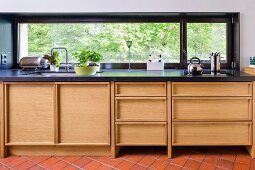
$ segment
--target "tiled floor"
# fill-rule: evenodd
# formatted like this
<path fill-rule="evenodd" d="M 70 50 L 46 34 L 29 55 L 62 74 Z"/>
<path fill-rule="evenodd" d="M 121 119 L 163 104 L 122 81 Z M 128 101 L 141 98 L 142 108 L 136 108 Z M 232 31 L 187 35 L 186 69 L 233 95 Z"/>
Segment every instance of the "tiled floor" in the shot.
<path fill-rule="evenodd" d="M 174 148 L 174 159 L 167 159 L 166 148 L 160 147 L 128 147 L 123 149 L 117 159 L 112 159 L 108 157 L 92 157 L 82 156 L 78 157 L 68 156 L 64 157 L 54 156 L 39 157 L 17 156 L 12 156 L 4 159 L 0 159 L 0 169 L 29 169 L 33 170 L 48 169 L 64 169 L 68 170 L 83 169 L 94 170 L 92 169 L 100 170 L 117 169 L 124 170 L 128 169 L 137 170 L 141 170 L 146 169 L 150 170 L 154 169 L 158 170 L 162 169 L 171 170 L 189 170 L 193 169 L 210 170 L 225 170 L 229 169 L 244 170 L 255 170 L 255 160 L 252 159 L 243 147 L 180 147 Z"/>

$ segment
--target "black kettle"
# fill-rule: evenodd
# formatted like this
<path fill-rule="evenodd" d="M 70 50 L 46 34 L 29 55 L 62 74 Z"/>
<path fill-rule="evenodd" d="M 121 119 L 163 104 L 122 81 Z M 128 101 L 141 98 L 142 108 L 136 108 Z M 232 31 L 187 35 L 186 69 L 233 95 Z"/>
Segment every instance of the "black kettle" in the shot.
<path fill-rule="evenodd" d="M 190 64 L 188 66 L 188 73 L 194 75 L 201 75 L 203 71 L 203 68 L 202 68 L 200 59 L 197 57 L 192 57 L 190 60 Z"/>

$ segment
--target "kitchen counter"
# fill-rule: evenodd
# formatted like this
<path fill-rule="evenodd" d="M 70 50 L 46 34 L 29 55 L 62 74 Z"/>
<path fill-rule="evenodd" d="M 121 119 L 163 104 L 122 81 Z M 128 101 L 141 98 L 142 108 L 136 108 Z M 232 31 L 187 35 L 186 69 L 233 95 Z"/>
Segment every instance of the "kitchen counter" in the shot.
<path fill-rule="evenodd" d="M 0 81 L 7 81 L 20 82 L 24 81 L 37 82 L 71 82 L 94 81 L 156 81 L 173 81 L 186 82 L 193 81 L 210 82 L 215 81 L 224 82 L 237 81 L 235 82 L 244 81 L 255 81 L 255 76 L 242 72 L 238 71 L 228 70 L 224 70 L 218 75 L 214 75 L 210 74 L 210 71 L 205 71 L 205 74 L 196 76 L 190 75 L 186 75 L 185 70 L 179 69 L 167 69 L 163 71 L 149 71 L 141 69 L 135 69 L 130 72 L 125 69 L 117 69 L 113 70 L 102 70 L 102 73 L 98 73 L 93 76 L 77 76 L 71 69 L 71 73 L 64 73 L 63 71 L 60 73 L 48 73 L 48 71 L 40 71 L 39 73 L 35 73 L 30 71 L 12 70 L 0 70 Z"/>

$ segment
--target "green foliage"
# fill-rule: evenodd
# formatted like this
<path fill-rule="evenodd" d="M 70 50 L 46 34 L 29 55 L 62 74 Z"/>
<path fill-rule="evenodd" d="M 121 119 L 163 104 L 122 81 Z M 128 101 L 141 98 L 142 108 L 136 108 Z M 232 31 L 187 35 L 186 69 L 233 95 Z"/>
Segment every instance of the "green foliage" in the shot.
<path fill-rule="evenodd" d="M 180 23 L 74 23 L 70 24 L 66 23 L 50 24 L 31 24 L 28 24 L 29 55 L 35 55 L 39 56 L 49 52 L 50 49 L 54 46 L 65 46 L 71 54 L 76 51 L 81 51 L 84 49 L 97 52 L 103 55 L 103 62 L 127 62 L 128 58 L 127 53 L 128 49 L 126 43 L 127 40 L 131 40 L 133 44 L 131 48 L 131 62 L 146 62 L 150 53 L 156 52 L 161 53 L 164 61 L 167 62 L 175 63 L 180 61 Z M 195 56 L 197 56 L 203 59 L 209 59 L 209 54 L 213 51 L 219 51 L 224 56 L 226 53 L 226 23 L 188 23 L 187 29 L 188 45 L 188 58 Z"/>
<path fill-rule="evenodd" d="M 58 68 L 60 65 L 61 59 L 58 52 L 56 51 L 54 51 L 52 56 L 48 55 L 44 55 L 44 57 L 47 61 L 48 59 L 48 62 L 52 65 L 56 65 Z"/>
<path fill-rule="evenodd" d="M 86 66 L 89 61 L 92 62 L 92 65 L 96 65 L 96 63 L 100 63 L 98 62 L 102 61 L 103 57 L 102 55 L 94 51 L 84 50 L 79 51 L 81 52 L 74 52 L 73 55 L 78 61 L 79 62 L 78 66 L 81 67 L 82 67 Z"/>

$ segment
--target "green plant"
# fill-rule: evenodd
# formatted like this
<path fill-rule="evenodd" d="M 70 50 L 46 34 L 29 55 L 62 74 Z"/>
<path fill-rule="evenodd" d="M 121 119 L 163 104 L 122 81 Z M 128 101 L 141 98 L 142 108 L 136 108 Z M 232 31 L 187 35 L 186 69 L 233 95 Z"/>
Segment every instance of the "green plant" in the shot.
<path fill-rule="evenodd" d="M 80 63 L 76 65 L 79 67 L 84 67 L 88 65 L 88 63 L 88 62 L 92 62 L 89 65 L 90 66 L 97 66 L 97 63 L 103 60 L 103 56 L 101 54 L 94 51 L 84 50 L 83 50 L 79 52 L 75 52 L 72 54 L 79 62 Z"/>
<path fill-rule="evenodd" d="M 61 59 L 58 52 L 56 50 L 55 52 L 54 50 L 53 55 L 44 55 L 44 59 L 48 60 L 48 62 L 52 65 L 56 65 L 58 68 L 60 65 Z"/>

